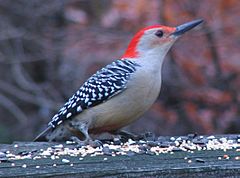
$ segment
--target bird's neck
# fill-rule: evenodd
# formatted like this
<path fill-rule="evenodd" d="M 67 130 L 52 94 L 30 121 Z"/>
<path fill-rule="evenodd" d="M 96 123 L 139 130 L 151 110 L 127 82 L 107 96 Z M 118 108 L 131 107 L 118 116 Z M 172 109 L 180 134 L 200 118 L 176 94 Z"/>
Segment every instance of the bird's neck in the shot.
<path fill-rule="evenodd" d="M 146 66 L 153 68 L 157 68 L 155 69 L 159 70 L 159 68 L 162 68 L 162 65 L 165 57 L 171 46 L 163 48 L 156 48 L 149 50 L 148 51 L 143 53 L 143 52 L 140 51 L 139 54 L 141 55 L 137 58 L 135 58 L 135 60 L 138 64 Z"/>

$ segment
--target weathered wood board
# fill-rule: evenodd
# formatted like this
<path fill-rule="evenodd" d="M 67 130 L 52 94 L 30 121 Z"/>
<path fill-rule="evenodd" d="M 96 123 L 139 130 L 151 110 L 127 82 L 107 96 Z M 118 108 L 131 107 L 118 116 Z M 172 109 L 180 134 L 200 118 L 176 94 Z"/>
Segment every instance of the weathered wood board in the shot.
<path fill-rule="evenodd" d="M 45 176 L 60 177 L 70 177 L 74 176 L 81 177 L 203 177 L 240 177 L 240 151 L 238 147 L 237 148 L 229 149 L 184 151 L 178 150 L 172 151 L 168 153 L 152 154 L 141 153 L 137 154 L 117 155 L 112 156 L 106 154 L 95 156 L 91 155 L 87 155 L 83 157 L 80 155 L 65 155 L 54 157 L 52 153 L 37 159 L 39 153 L 52 147 L 56 146 L 58 149 L 58 144 L 48 143 L 20 142 L 12 144 L 4 144 L 0 145 L 0 153 L 4 153 L 9 156 L 7 158 L 0 154 L 0 177 L 41 177 Z M 74 145 L 68 145 L 62 144 L 63 147 L 73 149 Z M 11 154 L 15 155 L 14 159 L 11 158 Z M 29 153 L 31 153 L 31 157 L 28 157 Z M 22 155 L 17 158 L 16 155 Z"/>

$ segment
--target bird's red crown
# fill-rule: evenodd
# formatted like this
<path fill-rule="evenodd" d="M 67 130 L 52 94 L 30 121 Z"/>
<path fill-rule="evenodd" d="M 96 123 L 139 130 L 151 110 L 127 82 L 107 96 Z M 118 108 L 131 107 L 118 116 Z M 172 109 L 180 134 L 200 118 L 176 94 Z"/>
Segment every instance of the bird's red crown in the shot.
<path fill-rule="evenodd" d="M 138 57 L 138 55 L 137 46 L 142 36 L 144 35 L 145 31 L 152 29 L 156 29 L 155 28 L 164 30 L 164 32 L 168 32 L 171 33 L 175 31 L 177 29 L 174 27 L 170 27 L 159 25 L 152 25 L 154 26 L 149 26 L 144 28 L 137 32 L 130 42 L 127 49 L 122 57 L 122 59 L 127 58 L 134 58 Z"/>

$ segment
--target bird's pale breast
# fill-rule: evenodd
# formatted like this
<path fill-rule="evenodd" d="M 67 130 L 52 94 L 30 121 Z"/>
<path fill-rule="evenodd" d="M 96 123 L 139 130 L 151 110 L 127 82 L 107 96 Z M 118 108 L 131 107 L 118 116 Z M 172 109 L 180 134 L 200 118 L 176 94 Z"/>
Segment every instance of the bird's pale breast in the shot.
<path fill-rule="evenodd" d="M 129 82 L 125 91 L 115 96 L 109 100 L 102 104 L 89 109 L 90 114 L 91 112 L 92 121 L 89 127 L 91 133 L 91 131 L 95 133 L 107 131 L 113 131 L 121 128 L 125 126 L 139 118 L 145 112 L 149 109 L 156 99 L 158 97 L 161 85 L 161 78 L 160 73 L 154 73 L 154 71 L 145 71 L 139 70 L 138 73 L 134 74 Z"/>

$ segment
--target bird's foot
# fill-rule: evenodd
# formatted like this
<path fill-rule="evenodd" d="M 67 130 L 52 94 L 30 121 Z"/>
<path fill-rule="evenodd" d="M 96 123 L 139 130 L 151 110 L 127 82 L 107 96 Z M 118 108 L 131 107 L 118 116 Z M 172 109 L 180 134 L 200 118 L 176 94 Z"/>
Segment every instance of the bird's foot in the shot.
<path fill-rule="evenodd" d="M 103 147 L 103 143 L 99 140 L 89 140 L 89 145 L 94 148 L 101 147 Z"/>
<path fill-rule="evenodd" d="M 78 147 L 79 146 L 80 147 L 88 145 L 88 142 L 85 140 L 81 140 L 77 137 L 76 136 L 72 136 L 71 135 L 70 140 L 76 143 Z"/>
<path fill-rule="evenodd" d="M 80 147 L 89 145 L 94 148 L 100 147 L 104 145 L 103 144 L 100 140 L 95 140 L 89 139 L 81 140 L 77 137 L 75 136 L 73 136 L 69 139 L 71 139 L 71 141 L 75 142 L 77 145 L 78 146 Z"/>
<path fill-rule="evenodd" d="M 113 134 L 120 135 L 122 137 L 124 137 L 126 139 L 139 140 L 139 136 L 127 131 L 121 130 L 117 131 Z"/>

